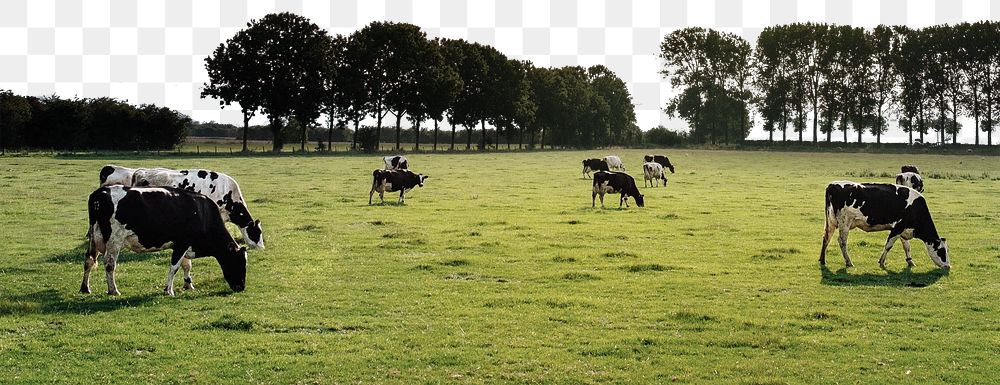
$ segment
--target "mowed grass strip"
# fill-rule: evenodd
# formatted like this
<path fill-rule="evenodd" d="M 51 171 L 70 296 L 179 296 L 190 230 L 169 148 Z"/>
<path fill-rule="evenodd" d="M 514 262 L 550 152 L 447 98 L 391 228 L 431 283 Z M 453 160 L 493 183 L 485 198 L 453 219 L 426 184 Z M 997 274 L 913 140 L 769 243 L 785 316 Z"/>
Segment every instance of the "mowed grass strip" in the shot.
<path fill-rule="evenodd" d="M 577 383 L 990 383 L 1000 376 L 1000 305 L 1000 236 L 1000 158 L 963 156 L 781 153 L 677 150 L 407 155 L 413 170 L 430 176 L 425 186 L 407 193 L 406 203 L 367 204 L 372 169 L 382 166 L 381 156 L 96 158 L 0 157 L 0 360 L 5 364 L 0 383 Z M 237 178 L 254 215 L 262 220 L 268 249 L 251 252 L 246 292 L 230 293 L 214 260 L 201 258 L 194 263 L 195 290 L 168 297 L 161 295 L 169 253 L 122 254 L 117 273 L 122 297 L 107 297 L 104 274 L 93 274 L 91 295 L 78 294 L 87 227 L 86 197 L 97 186 L 97 172 L 106 163 L 140 167 L 211 168 Z M 837 245 L 831 245 L 825 269 L 817 265 L 823 222 L 823 190 L 830 180 L 889 181 L 901 164 L 917 164 L 926 175 L 963 176 L 925 179 L 927 201 L 940 233 L 950 241 L 954 269 L 948 273 L 935 269 L 918 241 L 912 249 L 917 266 L 907 270 L 900 244 L 891 251 L 886 271 L 876 263 L 887 233 L 852 232 L 849 247 L 857 268 L 845 269 Z M 677 168 L 665 187 L 644 189 L 646 208 L 591 208 L 591 180 L 581 178 L 581 159 L 617 153 L 640 184 L 643 153 L 666 153 Z"/>

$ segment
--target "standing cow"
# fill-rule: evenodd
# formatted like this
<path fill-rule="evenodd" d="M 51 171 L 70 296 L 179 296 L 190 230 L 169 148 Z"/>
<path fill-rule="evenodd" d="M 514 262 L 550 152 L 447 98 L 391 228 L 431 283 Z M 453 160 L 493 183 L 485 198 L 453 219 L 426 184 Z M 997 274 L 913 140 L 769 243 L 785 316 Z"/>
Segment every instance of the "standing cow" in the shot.
<path fill-rule="evenodd" d="M 602 158 L 608 165 L 609 169 L 613 169 L 621 171 L 626 171 L 625 167 L 623 163 L 619 157 L 615 155 L 609 155 Z"/>
<path fill-rule="evenodd" d="M 654 162 L 659 164 L 663 167 L 670 170 L 671 174 L 675 173 L 674 167 L 666 156 L 660 155 L 645 155 L 644 158 L 645 162 Z"/>
<path fill-rule="evenodd" d="M 428 176 L 420 174 L 414 173 L 408 170 L 373 170 L 373 182 L 369 198 L 369 205 L 372 205 L 372 196 L 377 191 L 380 197 L 380 201 L 384 202 L 383 196 L 385 192 L 391 192 L 400 191 L 398 203 L 404 203 L 404 193 L 409 191 L 417 186 L 422 187 L 425 180 Z"/>
<path fill-rule="evenodd" d="M 583 160 L 583 174 L 585 177 L 589 177 L 592 171 L 609 171 L 608 163 L 601 159 L 592 158 Z"/>
<path fill-rule="evenodd" d="M 644 188 L 648 182 L 649 187 L 653 187 L 655 179 L 656 186 L 658 186 L 661 179 L 666 187 L 667 180 L 665 176 L 663 166 L 658 163 L 654 162 L 648 162 L 643 164 L 644 178 Z"/>
<path fill-rule="evenodd" d="M 91 194 L 88 200 L 88 208 L 90 232 L 89 245 L 84 264 L 84 272 L 80 292 L 90 294 L 89 277 L 99 255 L 103 253 L 108 286 L 108 295 L 119 295 L 114 276 L 118 254 L 124 248 L 137 252 L 144 252 L 173 249 L 164 292 L 168 295 L 173 295 L 173 279 L 183 260 L 210 256 L 215 257 L 222 270 L 224 278 L 232 290 L 239 292 L 244 290 L 247 262 L 245 247 L 239 247 L 226 229 L 218 206 L 209 198 L 201 194 L 171 187 L 137 188 L 115 185 L 100 188 Z M 191 277 L 185 272 L 185 288 L 189 288 Z"/>
<path fill-rule="evenodd" d="M 845 181 L 831 182 L 826 189 L 826 217 L 823 244 L 819 260 L 820 264 L 825 264 L 826 249 L 833 232 L 839 230 L 839 243 L 847 267 L 854 266 L 846 250 L 849 229 L 859 228 L 867 232 L 890 230 L 889 236 L 879 260 L 879 265 L 884 267 L 886 256 L 898 238 L 902 238 L 908 266 L 913 266 L 908 239 L 917 238 L 924 242 L 928 253 L 932 261 L 941 268 L 949 268 L 950 264 L 946 239 L 939 236 L 923 196 L 912 188 L 889 184 L 868 183 L 864 184 Z"/>
<path fill-rule="evenodd" d="M 608 193 L 620 193 L 620 208 L 623 202 L 627 208 L 628 206 L 627 200 L 630 196 L 634 198 L 638 207 L 644 207 L 644 197 L 638 190 L 633 178 L 627 174 L 618 172 L 603 171 L 599 171 L 594 174 L 592 196 L 592 207 L 595 207 L 595 199 L 599 194 L 603 209 L 604 205 L 604 195 Z"/>
<path fill-rule="evenodd" d="M 920 175 L 916 173 L 910 172 L 902 172 L 896 176 L 895 184 L 904 186 L 912 188 L 916 190 L 921 193 L 925 192 L 924 191 L 924 187 L 922 179 Z"/>
<path fill-rule="evenodd" d="M 383 158 L 385 165 L 384 170 L 404 170 L 408 169 L 408 164 L 407 159 L 403 156 L 393 155 L 395 156 L 384 156 Z"/>

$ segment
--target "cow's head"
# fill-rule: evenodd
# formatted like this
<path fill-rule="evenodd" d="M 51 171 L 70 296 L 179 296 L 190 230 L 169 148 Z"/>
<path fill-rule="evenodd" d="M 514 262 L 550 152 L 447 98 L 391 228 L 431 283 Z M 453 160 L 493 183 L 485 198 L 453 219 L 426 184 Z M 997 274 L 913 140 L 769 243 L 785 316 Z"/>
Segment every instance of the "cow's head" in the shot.
<path fill-rule="evenodd" d="M 423 187 L 425 180 L 430 176 L 419 174 L 418 175 L 419 180 L 418 185 L 421 187 Z"/>
<path fill-rule="evenodd" d="M 941 238 L 930 242 L 925 242 L 929 256 L 936 265 L 941 268 L 950 269 L 950 258 L 947 243 L 945 238 Z"/>
<path fill-rule="evenodd" d="M 224 256 L 217 256 L 216 258 L 223 272 L 224 278 L 232 290 L 236 292 L 241 292 L 245 289 L 245 285 L 247 266 L 247 253 L 245 247 L 240 247 L 235 243 L 231 243 L 228 248 Z"/>
<path fill-rule="evenodd" d="M 264 241 L 262 237 L 262 227 L 259 219 L 249 222 L 249 225 L 241 228 L 244 239 L 251 248 L 258 249 L 265 249 Z"/>
<path fill-rule="evenodd" d="M 638 207 L 644 207 L 644 195 L 640 194 L 636 196 L 634 196 L 635 202 Z"/>

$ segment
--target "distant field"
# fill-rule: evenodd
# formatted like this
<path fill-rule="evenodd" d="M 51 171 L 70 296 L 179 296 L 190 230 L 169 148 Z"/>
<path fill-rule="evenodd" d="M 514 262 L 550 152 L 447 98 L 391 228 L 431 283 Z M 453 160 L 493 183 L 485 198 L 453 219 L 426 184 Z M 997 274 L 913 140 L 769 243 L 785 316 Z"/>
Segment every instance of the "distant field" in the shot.
<path fill-rule="evenodd" d="M 581 179 L 580 160 L 606 154 L 600 151 L 487 154 L 421 154 L 409 156 L 412 169 L 430 175 L 425 187 L 409 193 L 406 204 L 367 205 L 372 170 L 381 166 L 380 156 L 276 157 L 173 156 L 165 158 L 0 157 L 0 363 L 0 383 L 336 384 L 341 383 L 657 383 L 748 384 L 907 383 L 922 384 L 995 383 L 1000 369 L 1000 157 L 961 156 L 783 153 L 676 150 L 666 152 L 677 167 L 666 188 L 642 188 L 647 208 L 617 209 L 617 198 L 606 199 L 608 209 L 590 208 L 590 180 Z M 240 182 L 253 214 L 262 220 L 268 249 L 251 252 L 246 292 L 231 294 L 213 259 L 194 261 L 195 290 L 168 297 L 161 295 L 169 253 L 123 255 L 117 269 L 121 297 L 107 297 L 104 274 L 94 273 L 91 295 L 78 294 L 86 229 L 86 196 L 96 187 L 98 169 L 107 163 L 135 166 L 202 167 L 227 172 Z M 851 233 L 850 248 L 856 267 L 845 271 L 837 246 L 831 245 L 827 270 L 817 265 L 823 222 L 823 189 L 830 180 L 887 181 L 905 163 L 917 164 L 926 175 L 926 196 L 937 226 L 952 248 L 952 272 L 937 271 L 921 246 L 914 246 L 915 269 L 905 269 L 902 247 L 893 248 L 885 271 L 876 262 L 887 233 Z M 641 185 L 641 154 L 658 151 L 617 151 Z"/>

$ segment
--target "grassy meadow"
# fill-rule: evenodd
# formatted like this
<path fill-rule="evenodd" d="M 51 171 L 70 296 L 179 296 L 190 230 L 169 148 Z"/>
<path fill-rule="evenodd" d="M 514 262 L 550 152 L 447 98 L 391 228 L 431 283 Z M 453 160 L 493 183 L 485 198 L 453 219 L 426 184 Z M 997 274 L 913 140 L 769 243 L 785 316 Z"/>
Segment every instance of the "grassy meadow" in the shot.
<path fill-rule="evenodd" d="M 1000 157 L 964 156 L 617 150 L 640 185 L 643 152 L 667 153 L 678 169 L 665 188 L 644 188 L 646 208 L 617 209 L 617 196 L 607 196 L 607 209 L 590 208 L 591 183 L 581 177 L 580 160 L 605 155 L 605 151 L 408 155 L 412 169 L 430 176 L 424 188 L 412 191 L 402 206 L 388 193 L 385 205 L 367 205 L 372 170 L 383 165 L 379 155 L 124 158 L 0 156 L 0 383 L 146 384 L 541 383 L 933 384 L 994 383 L 1000 371 Z M 98 170 L 107 163 L 139 167 L 208 168 L 227 173 L 239 180 L 252 213 L 262 220 L 267 249 L 250 252 L 246 292 L 231 294 L 214 259 L 194 260 L 195 291 L 183 291 L 178 277 L 176 298 L 162 295 L 170 252 L 121 255 L 117 273 L 121 297 L 109 297 L 100 265 L 90 281 L 95 294 L 78 294 L 87 227 L 86 197 L 97 186 Z M 891 181 L 900 164 L 916 163 L 926 176 L 926 196 L 939 231 L 949 242 L 953 267 L 949 274 L 935 268 L 919 242 L 913 244 L 915 268 L 906 269 L 901 245 L 893 248 L 884 271 L 876 263 L 887 233 L 851 232 L 849 249 L 857 267 L 846 270 L 835 242 L 830 248 L 827 269 L 817 263 L 822 234 L 824 189 L 830 180 Z"/>

